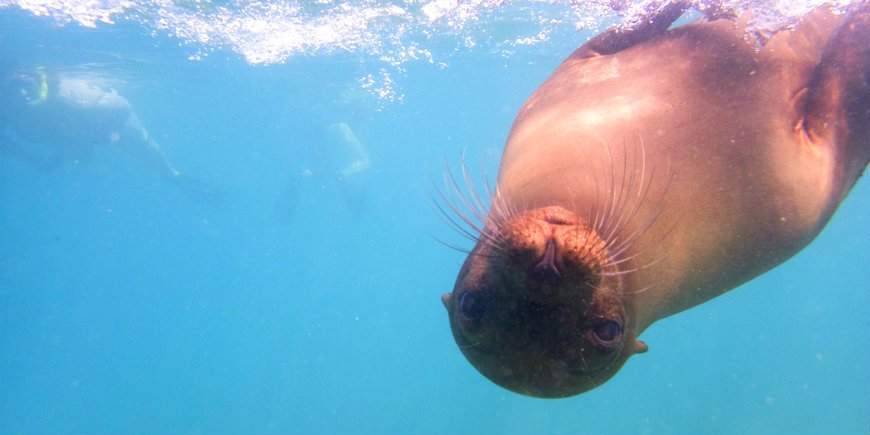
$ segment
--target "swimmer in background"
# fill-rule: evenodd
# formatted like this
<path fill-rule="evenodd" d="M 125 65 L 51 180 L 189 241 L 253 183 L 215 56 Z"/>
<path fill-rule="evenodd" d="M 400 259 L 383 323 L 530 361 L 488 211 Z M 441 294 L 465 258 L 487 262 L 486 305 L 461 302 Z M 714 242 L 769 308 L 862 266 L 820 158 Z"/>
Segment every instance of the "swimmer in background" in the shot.
<path fill-rule="evenodd" d="M 343 181 L 348 180 L 368 170 L 371 165 L 367 152 L 350 128 L 348 124 L 343 122 L 330 125 L 327 129 L 329 142 L 337 147 L 340 154 L 347 158 L 347 163 L 339 172 L 339 180 Z"/>
<path fill-rule="evenodd" d="M 325 186 L 329 184 L 336 186 L 343 198 L 345 207 L 355 214 L 363 214 L 365 206 L 365 198 L 362 187 L 364 175 L 369 171 L 371 164 L 367 151 L 346 122 L 338 122 L 327 126 L 314 134 L 321 139 L 302 151 L 308 154 L 315 165 L 292 175 L 287 186 L 279 194 L 276 211 L 279 222 L 290 223 L 298 202 L 301 188 L 305 184 Z"/>
<path fill-rule="evenodd" d="M 171 164 L 157 142 L 143 126 L 128 100 L 113 90 L 105 90 L 97 82 L 83 78 L 50 73 L 44 68 L 38 67 L 28 72 L 20 72 L 1 78 L 0 89 L 0 153 L 20 159 L 35 167 L 49 170 L 54 169 L 65 163 L 77 163 L 92 152 L 94 146 L 109 145 L 122 148 L 170 184 L 195 201 L 214 206 L 220 204 L 223 194 L 218 189 L 183 174 Z"/>

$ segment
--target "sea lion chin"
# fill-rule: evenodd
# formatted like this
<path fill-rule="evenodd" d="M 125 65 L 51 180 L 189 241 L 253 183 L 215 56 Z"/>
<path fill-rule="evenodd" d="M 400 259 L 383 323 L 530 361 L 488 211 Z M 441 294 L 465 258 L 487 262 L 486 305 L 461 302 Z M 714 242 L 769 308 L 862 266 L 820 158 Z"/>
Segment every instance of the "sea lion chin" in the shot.
<path fill-rule="evenodd" d="M 540 208 L 495 220 L 484 241 L 477 246 L 463 265 L 452 294 L 444 295 L 443 301 L 448 310 L 454 336 L 462 351 L 480 372 L 499 385 L 522 394 L 541 397 L 565 397 L 581 393 L 593 388 L 613 376 L 631 354 L 644 351 L 647 347 L 635 338 L 630 310 L 624 297 L 623 280 L 618 267 L 619 261 L 610 255 L 607 243 L 588 222 L 562 207 L 555 206 Z"/>

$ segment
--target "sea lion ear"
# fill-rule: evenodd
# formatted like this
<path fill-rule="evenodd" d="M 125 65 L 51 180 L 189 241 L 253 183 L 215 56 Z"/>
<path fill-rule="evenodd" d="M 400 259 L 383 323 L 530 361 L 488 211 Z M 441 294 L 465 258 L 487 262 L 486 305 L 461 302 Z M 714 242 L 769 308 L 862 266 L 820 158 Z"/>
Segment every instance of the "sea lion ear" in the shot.
<path fill-rule="evenodd" d="M 451 293 L 446 293 L 441 296 L 441 300 L 445 308 L 449 309 L 449 307 L 452 295 Z"/>
<path fill-rule="evenodd" d="M 642 341 L 636 339 L 629 345 L 631 346 L 630 353 L 633 354 L 637 354 L 646 353 L 650 348 Z"/>
<path fill-rule="evenodd" d="M 605 55 L 611 55 L 647 40 L 666 31 L 689 7 L 689 2 L 685 1 L 670 2 L 656 11 L 649 11 L 647 16 L 640 17 L 641 22 L 633 25 L 622 24 L 613 27 L 591 39 L 572 54 L 570 58 L 582 59 Z"/>

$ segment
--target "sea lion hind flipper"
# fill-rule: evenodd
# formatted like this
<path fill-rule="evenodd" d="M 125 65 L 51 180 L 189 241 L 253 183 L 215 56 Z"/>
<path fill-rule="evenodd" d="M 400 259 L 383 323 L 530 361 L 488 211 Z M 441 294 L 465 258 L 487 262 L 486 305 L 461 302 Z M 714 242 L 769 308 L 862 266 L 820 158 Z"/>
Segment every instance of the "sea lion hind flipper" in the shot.
<path fill-rule="evenodd" d="M 683 0 L 668 3 L 656 10 L 650 11 L 648 15 L 643 18 L 641 22 L 633 25 L 627 24 L 617 25 L 594 37 L 580 47 L 572 54 L 571 58 L 583 59 L 597 56 L 614 54 L 664 32 L 689 8 L 690 2 Z"/>
<path fill-rule="evenodd" d="M 817 144 L 835 146 L 839 164 L 837 177 L 843 177 L 846 192 L 858 179 L 870 161 L 870 2 L 864 2 L 851 12 L 834 33 L 826 45 L 810 83 L 808 91 L 805 121 L 805 127 L 810 138 Z"/>

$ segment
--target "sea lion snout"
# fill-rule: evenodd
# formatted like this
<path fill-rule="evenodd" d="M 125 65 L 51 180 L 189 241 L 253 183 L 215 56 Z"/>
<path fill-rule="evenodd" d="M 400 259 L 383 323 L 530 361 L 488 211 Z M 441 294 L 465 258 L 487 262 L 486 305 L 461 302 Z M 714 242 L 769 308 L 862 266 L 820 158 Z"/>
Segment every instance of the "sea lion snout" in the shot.
<path fill-rule="evenodd" d="M 505 265 L 514 269 L 512 281 L 523 282 L 521 287 L 529 291 L 531 297 L 547 296 L 568 291 L 572 297 L 578 296 L 582 290 L 599 284 L 602 265 L 608 261 L 604 244 L 596 232 L 589 227 L 582 218 L 560 207 L 545 207 L 520 213 L 504 222 L 499 228 L 498 237 L 508 260 Z"/>
<path fill-rule="evenodd" d="M 556 251 L 555 247 L 556 243 L 552 238 L 547 239 L 544 255 L 536 265 L 532 268 L 530 272 L 536 279 L 551 285 L 557 285 L 561 278 L 561 275 L 555 263 L 556 261 Z"/>

